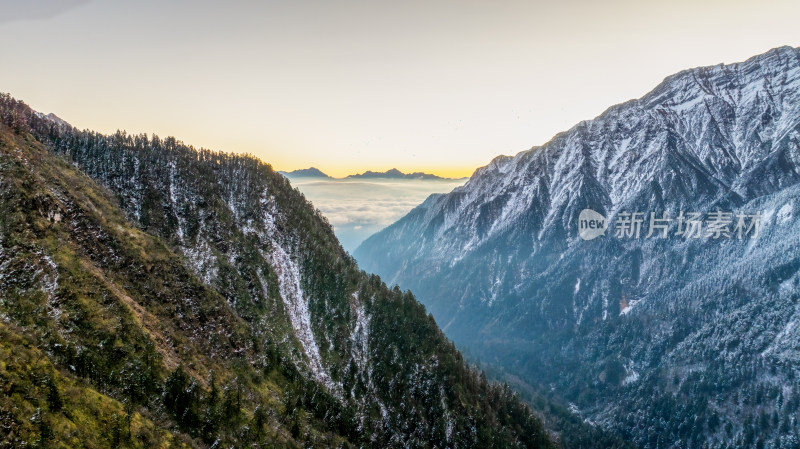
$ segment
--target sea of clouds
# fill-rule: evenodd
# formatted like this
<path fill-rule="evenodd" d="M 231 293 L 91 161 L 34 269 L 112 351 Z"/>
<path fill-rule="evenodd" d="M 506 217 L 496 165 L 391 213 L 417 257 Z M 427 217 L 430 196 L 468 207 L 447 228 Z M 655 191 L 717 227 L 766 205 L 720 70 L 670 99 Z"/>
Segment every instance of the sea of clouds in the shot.
<path fill-rule="evenodd" d="M 367 180 L 338 179 L 324 180 L 316 178 L 297 178 L 291 180 L 292 185 L 298 188 L 315 206 L 320 209 L 334 227 L 334 231 L 345 249 L 352 253 L 363 240 L 396 221 L 422 202 L 432 193 L 446 193 L 465 183 L 467 179 L 450 180 L 371 179 Z"/>

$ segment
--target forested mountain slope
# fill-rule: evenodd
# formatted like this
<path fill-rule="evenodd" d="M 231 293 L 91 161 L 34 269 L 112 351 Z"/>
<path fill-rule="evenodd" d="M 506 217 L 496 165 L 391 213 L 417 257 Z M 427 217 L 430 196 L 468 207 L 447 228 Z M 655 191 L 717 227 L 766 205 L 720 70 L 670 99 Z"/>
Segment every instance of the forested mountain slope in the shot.
<path fill-rule="evenodd" d="M 78 131 L 56 117 L 39 114 L 5 94 L 0 99 L 0 419 L 0 446 L 109 447 L 551 447 L 542 425 L 507 387 L 489 384 L 483 375 L 468 366 L 411 293 L 388 289 L 377 276 L 364 274 L 338 244 L 328 223 L 284 177 L 253 157 L 194 150 L 173 139 Z"/>

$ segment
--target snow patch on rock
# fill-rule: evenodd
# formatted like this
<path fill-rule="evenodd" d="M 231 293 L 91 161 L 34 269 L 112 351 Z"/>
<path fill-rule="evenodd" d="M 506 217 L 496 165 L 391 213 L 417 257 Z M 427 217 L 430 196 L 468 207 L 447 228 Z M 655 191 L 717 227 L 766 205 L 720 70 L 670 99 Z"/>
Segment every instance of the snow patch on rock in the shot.
<path fill-rule="evenodd" d="M 176 188 L 176 170 L 177 172 L 176 162 L 173 160 L 169 162 L 169 195 L 172 207 L 174 208 L 175 215 L 177 219 L 177 230 L 176 230 L 179 240 L 183 245 L 184 239 L 185 220 L 181 215 L 180 211 L 178 210 L 179 200 Z"/>
<path fill-rule="evenodd" d="M 352 296 L 353 298 L 355 321 L 355 325 L 351 337 L 353 344 L 353 358 L 355 363 L 362 372 L 367 372 L 368 358 L 369 319 L 359 299 L 358 292 L 354 292 Z"/>
<path fill-rule="evenodd" d="M 627 375 L 623 380 L 623 385 L 627 385 L 635 382 L 639 380 L 639 373 L 634 370 L 631 369 L 627 374 Z"/>
<path fill-rule="evenodd" d="M 278 281 L 279 291 L 291 323 L 295 335 L 299 341 L 308 360 L 308 366 L 314 378 L 324 385 L 331 391 L 335 391 L 335 385 L 323 365 L 318 346 L 313 334 L 308 303 L 301 286 L 301 277 L 299 268 L 282 246 L 273 241 L 272 252 L 268 254 L 269 262 L 276 274 Z"/>
<path fill-rule="evenodd" d="M 205 284 L 209 285 L 217 278 L 218 270 L 217 261 L 211 250 L 210 245 L 204 239 L 200 239 L 194 247 L 188 247 L 184 249 L 184 254 L 187 258 L 189 267 Z"/>
<path fill-rule="evenodd" d="M 43 259 L 49 269 L 49 273 L 45 272 L 41 280 L 42 288 L 48 295 L 47 303 L 48 305 L 48 315 L 57 322 L 62 315 L 62 311 L 57 302 L 55 293 L 58 288 L 58 282 L 59 278 L 57 266 L 53 260 L 48 256 L 44 254 Z"/>
<path fill-rule="evenodd" d="M 792 218 L 793 214 L 793 206 L 790 202 L 781 207 L 778 211 L 776 221 L 780 224 L 784 224 L 788 222 Z"/>

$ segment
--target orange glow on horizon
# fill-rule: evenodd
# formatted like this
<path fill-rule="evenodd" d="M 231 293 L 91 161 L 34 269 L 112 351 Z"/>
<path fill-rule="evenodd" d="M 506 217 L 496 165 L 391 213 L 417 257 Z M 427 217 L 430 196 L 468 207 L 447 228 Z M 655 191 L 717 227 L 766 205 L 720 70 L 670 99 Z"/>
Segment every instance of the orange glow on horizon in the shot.
<path fill-rule="evenodd" d="M 457 179 L 470 177 L 478 167 L 412 167 L 400 165 L 394 166 L 381 166 L 377 167 L 371 166 L 337 167 L 327 167 L 321 164 L 307 163 L 309 164 L 301 165 L 294 164 L 286 168 L 272 164 L 275 170 L 288 172 L 313 167 L 334 178 L 343 178 L 350 175 L 363 173 L 367 171 L 380 172 L 384 172 L 394 168 L 406 174 L 420 172 L 435 175 L 440 177 Z"/>

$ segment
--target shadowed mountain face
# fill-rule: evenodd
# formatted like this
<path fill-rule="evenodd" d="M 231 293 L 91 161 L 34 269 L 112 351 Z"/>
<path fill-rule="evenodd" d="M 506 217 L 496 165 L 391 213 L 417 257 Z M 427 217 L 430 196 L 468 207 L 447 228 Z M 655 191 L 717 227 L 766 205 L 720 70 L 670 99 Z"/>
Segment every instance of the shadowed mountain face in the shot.
<path fill-rule="evenodd" d="M 255 158 L 195 150 L 171 138 L 103 134 L 76 130 L 60 119 L 40 114 L 6 95 L 0 95 L 0 447 L 531 447 L 553 447 L 540 422 L 507 386 L 494 385 L 468 366 L 411 293 L 388 288 L 377 278 L 361 271 L 339 245 L 329 224 L 282 175 Z"/>
<path fill-rule="evenodd" d="M 499 157 L 477 171 L 462 189 L 431 197 L 399 221 L 365 241 L 354 254 L 362 268 L 377 273 L 387 281 L 413 290 L 449 336 L 483 360 L 495 363 L 530 383 L 544 382 L 573 404 L 585 418 L 630 436 L 643 447 L 720 447 L 728 441 L 736 447 L 785 447 L 796 443 L 800 357 L 800 272 L 800 51 L 786 46 L 734 65 L 693 69 L 671 76 L 645 97 L 612 107 L 595 119 L 581 123 L 542 146 L 511 157 Z M 717 211 L 732 212 L 734 230 L 738 214 L 761 212 L 760 231 L 738 238 L 686 238 L 679 235 L 679 212 L 699 212 L 706 218 Z M 606 234 L 588 242 L 578 238 L 578 215 L 586 208 L 599 212 L 612 224 Z M 614 236 L 629 212 L 643 212 L 646 221 L 639 239 Z M 672 217 L 667 238 L 647 237 L 650 213 Z"/>

